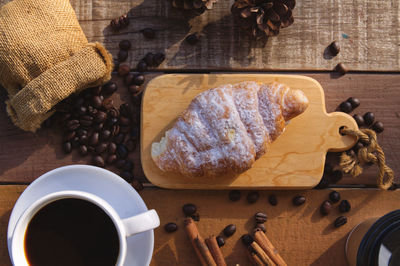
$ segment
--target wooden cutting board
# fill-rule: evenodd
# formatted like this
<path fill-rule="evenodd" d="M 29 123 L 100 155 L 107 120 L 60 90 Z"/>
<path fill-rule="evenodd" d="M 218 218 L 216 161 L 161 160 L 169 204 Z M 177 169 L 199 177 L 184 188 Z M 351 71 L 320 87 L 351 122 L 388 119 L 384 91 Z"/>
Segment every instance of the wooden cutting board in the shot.
<path fill-rule="evenodd" d="M 318 81 L 308 77 L 295 75 L 243 74 L 169 74 L 157 77 L 149 83 L 143 96 L 142 105 L 141 140 L 141 161 L 144 172 L 149 181 L 158 186 L 166 188 L 198 189 L 290 189 L 311 188 L 317 185 L 322 177 L 326 153 L 330 151 L 343 151 L 353 146 L 357 139 L 340 135 L 339 129 L 342 125 L 357 130 L 357 125 L 352 117 L 344 113 L 338 112 L 326 114 L 324 92 Z M 266 83 L 277 82 L 286 84 L 292 88 L 303 90 L 311 103 L 304 113 L 290 121 L 285 131 L 270 147 L 267 153 L 255 162 L 252 168 L 239 175 L 228 175 L 212 178 L 188 178 L 178 174 L 161 172 L 151 159 L 151 143 L 159 142 L 165 131 L 172 127 L 179 114 L 186 109 L 193 98 L 202 91 L 229 83 L 234 84 L 242 81 L 257 81 Z"/>

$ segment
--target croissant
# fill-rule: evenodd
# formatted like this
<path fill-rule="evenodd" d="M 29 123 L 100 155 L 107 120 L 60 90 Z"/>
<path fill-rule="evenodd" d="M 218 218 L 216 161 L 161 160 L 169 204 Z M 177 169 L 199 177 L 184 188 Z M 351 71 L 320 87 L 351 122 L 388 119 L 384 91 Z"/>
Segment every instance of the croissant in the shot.
<path fill-rule="evenodd" d="M 172 128 L 167 131 L 161 141 L 152 143 L 151 156 L 155 163 L 162 171 L 180 173 L 185 176 L 192 177 L 210 177 L 229 172 L 240 173 L 245 171 L 251 167 L 255 160 L 265 154 L 269 145 L 273 141 L 284 131 L 286 122 L 304 112 L 308 106 L 308 99 L 301 90 L 290 89 L 287 85 L 277 83 L 265 84 L 254 82 L 242 82 L 234 85 L 228 84 L 202 92 L 194 98 L 187 109 L 180 115 Z"/>

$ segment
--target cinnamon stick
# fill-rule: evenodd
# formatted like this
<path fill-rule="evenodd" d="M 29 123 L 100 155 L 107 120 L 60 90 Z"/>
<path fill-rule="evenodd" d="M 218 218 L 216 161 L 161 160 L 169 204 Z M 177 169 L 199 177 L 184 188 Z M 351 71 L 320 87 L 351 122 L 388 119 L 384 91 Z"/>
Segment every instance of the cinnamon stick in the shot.
<path fill-rule="evenodd" d="M 264 251 L 255 241 L 249 245 L 254 249 L 255 253 L 261 260 L 265 265 L 272 266 L 276 266 L 276 265 L 272 260 Z"/>
<path fill-rule="evenodd" d="M 217 265 L 218 266 L 227 266 L 227 265 L 224 258 L 222 253 L 219 247 L 215 236 L 211 235 L 210 237 L 205 239 L 205 242 L 209 249 L 211 253 L 211 254 L 215 261 Z"/>
<path fill-rule="evenodd" d="M 250 261 L 253 266 L 266 266 L 260 259 L 252 250 L 251 248 L 248 248 L 246 249 L 248 257 Z"/>
<path fill-rule="evenodd" d="M 268 256 L 268 257 L 272 259 L 274 263 L 278 266 L 287 266 L 286 262 L 283 259 L 279 254 L 278 251 L 272 244 L 262 230 L 258 229 L 255 229 L 254 234 L 254 238 L 256 242 L 265 252 Z"/>
<path fill-rule="evenodd" d="M 199 260 L 202 265 L 203 266 L 217 266 L 210 252 L 205 243 L 203 238 L 201 237 L 195 224 L 192 218 L 187 218 L 184 222 L 185 230 L 190 240 Z"/>

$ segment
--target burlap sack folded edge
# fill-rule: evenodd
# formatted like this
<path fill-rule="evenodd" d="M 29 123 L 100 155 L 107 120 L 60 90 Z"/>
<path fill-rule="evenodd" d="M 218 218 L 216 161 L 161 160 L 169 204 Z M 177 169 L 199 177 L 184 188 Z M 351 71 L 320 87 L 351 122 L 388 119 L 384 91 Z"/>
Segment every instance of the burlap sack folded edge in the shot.
<path fill-rule="evenodd" d="M 78 92 L 86 88 L 98 86 L 110 80 L 113 67 L 112 57 L 100 42 L 89 43 L 81 50 L 76 53 L 66 60 L 55 65 L 31 81 L 15 95 L 6 102 L 7 108 L 7 112 L 14 124 L 24 130 L 34 132 L 40 127 L 41 123 L 51 116 L 54 112 L 53 107 L 62 100 L 66 98 L 74 92 Z"/>

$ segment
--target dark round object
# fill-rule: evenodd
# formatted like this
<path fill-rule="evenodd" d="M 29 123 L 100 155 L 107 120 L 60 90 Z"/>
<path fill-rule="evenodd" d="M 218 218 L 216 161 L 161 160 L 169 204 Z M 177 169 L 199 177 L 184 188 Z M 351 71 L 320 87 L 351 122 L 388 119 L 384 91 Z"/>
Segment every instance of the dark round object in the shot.
<path fill-rule="evenodd" d="M 139 31 L 144 35 L 142 36 L 146 37 L 148 39 L 153 39 L 155 38 L 155 34 L 156 34 L 154 30 L 151 28 L 146 28 Z"/>
<path fill-rule="evenodd" d="M 137 65 L 137 71 L 142 72 L 143 72 L 147 71 L 148 67 L 147 63 L 143 60 L 140 60 Z"/>
<path fill-rule="evenodd" d="M 326 215 L 330 213 L 332 209 L 332 204 L 327 200 L 323 202 L 320 207 L 320 211 L 322 215 Z"/>
<path fill-rule="evenodd" d="M 67 128 L 71 131 L 75 130 L 76 129 L 80 126 L 79 120 L 73 119 L 74 120 L 69 120 L 66 125 L 67 125 Z"/>
<path fill-rule="evenodd" d="M 299 206 L 305 203 L 306 199 L 304 196 L 298 195 L 294 197 L 293 200 L 293 205 L 298 206 Z"/>
<path fill-rule="evenodd" d="M 110 142 L 108 145 L 108 146 L 107 150 L 109 154 L 115 154 L 116 152 L 117 146 L 114 142 Z"/>
<path fill-rule="evenodd" d="M 99 133 L 97 132 L 95 132 L 90 136 L 89 141 L 89 145 L 94 146 L 96 146 L 99 141 Z"/>
<path fill-rule="evenodd" d="M 260 212 L 256 213 L 254 216 L 257 224 L 258 223 L 265 223 L 267 220 L 267 214 Z"/>
<path fill-rule="evenodd" d="M 120 144 L 118 145 L 117 146 L 117 154 L 119 158 L 125 159 L 127 156 L 129 152 L 128 151 L 126 147 L 124 146 L 126 145 Z"/>
<path fill-rule="evenodd" d="M 346 200 L 342 200 L 340 203 L 339 208 L 340 212 L 344 213 L 345 212 L 349 212 L 351 210 L 351 206 L 349 202 Z"/>
<path fill-rule="evenodd" d="M 94 121 L 97 123 L 101 123 L 105 122 L 106 118 L 107 120 L 107 115 L 106 113 L 102 111 L 98 111 L 94 116 Z"/>
<path fill-rule="evenodd" d="M 115 82 L 111 81 L 108 82 L 102 86 L 102 89 L 103 93 L 110 95 L 114 93 L 118 88 L 117 84 Z"/>
<path fill-rule="evenodd" d="M 217 242 L 219 247 L 221 247 L 225 245 L 225 241 L 223 237 L 221 236 L 217 236 L 216 239 Z"/>
<path fill-rule="evenodd" d="M 185 39 L 186 42 L 191 45 L 195 45 L 199 40 L 199 37 L 197 33 L 193 33 L 193 34 L 188 35 Z"/>
<path fill-rule="evenodd" d="M 104 129 L 106 130 L 102 130 L 101 133 L 100 137 L 102 140 L 106 140 L 110 138 L 111 134 L 111 131 Z"/>
<path fill-rule="evenodd" d="M 131 42 L 128 40 L 122 40 L 121 42 L 120 40 L 119 47 L 122 50 L 129 50 L 131 47 Z"/>
<path fill-rule="evenodd" d="M 364 119 L 361 115 L 357 114 L 353 115 L 353 118 L 356 122 L 359 127 L 365 126 L 364 125 Z"/>
<path fill-rule="evenodd" d="M 241 238 L 242 242 L 246 247 L 251 245 L 254 241 L 253 237 L 251 235 L 247 234 L 243 235 Z"/>
<path fill-rule="evenodd" d="M 144 83 L 145 79 L 144 75 L 138 74 L 140 75 L 136 75 L 133 80 L 133 84 L 136 85 L 140 86 Z"/>
<path fill-rule="evenodd" d="M 93 155 L 92 161 L 93 165 L 100 167 L 104 167 L 105 165 L 104 159 L 99 155 L 95 155 L 94 157 Z"/>
<path fill-rule="evenodd" d="M 261 223 L 257 223 L 257 226 L 256 224 L 255 229 L 259 229 L 263 231 L 265 234 L 266 230 L 265 224 Z"/>
<path fill-rule="evenodd" d="M 126 86 L 130 86 L 132 84 L 135 77 L 135 74 L 132 73 L 128 73 L 124 78 L 124 83 Z"/>
<path fill-rule="evenodd" d="M 131 139 L 129 139 L 125 144 L 126 148 L 127 146 L 128 151 L 132 152 L 133 151 L 136 149 L 136 142 Z"/>
<path fill-rule="evenodd" d="M 347 103 L 348 101 L 352 106 L 353 109 L 357 108 L 360 104 L 360 100 L 359 99 L 354 97 L 351 97 L 347 99 Z"/>
<path fill-rule="evenodd" d="M 339 107 L 341 109 L 339 110 L 346 113 L 350 113 L 352 110 L 352 106 L 349 102 L 345 101 L 341 103 Z"/>
<path fill-rule="evenodd" d="M 329 199 L 330 199 L 332 203 L 336 203 L 339 202 L 341 197 L 339 192 L 335 191 L 332 191 L 329 195 Z"/>
<path fill-rule="evenodd" d="M 275 206 L 279 203 L 278 202 L 276 195 L 272 194 L 273 195 L 269 195 L 268 199 L 269 203 L 273 206 Z"/>
<path fill-rule="evenodd" d="M 114 163 L 117 159 L 117 155 L 113 154 L 112 154 L 108 155 L 108 156 L 106 160 L 106 163 L 110 165 Z"/>
<path fill-rule="evenodd" d="M 127 59 L 129 54 L 128 51 L 124 50 L 119 50 L 117 57 L 119 61 L 119 62 L 123 62 Z"/>
<path fill-rule="evenodd" d="M 85 145 L 81 145 L 79 148 L 79 153 L 83 156 L 85 156 L 88 152 L 87 146 Z"/>
<path fill-rule="evenodd" d="M 95 95 L 92 100 L 92 103 L 93 107 L 97 108 L 101 108 L 102 104 L 102 100 L 101 96 L 97 95 Z"/>
<path fill-rule="evenodd" d="M 182 208 L 183 213 L 187 216 L 190 216 L 194 214 L 195 212 L 196 214 L 197 209 L 196 205 L 195 205 L 191 203 L 187 203 L 189 204 L 185 204 Z"/>
<path fill-rule="evenodd" d="M 124 171 L 120 173 L 120 176 L 125 180 L 128 182 L 131 182 L 133 179 L 133 174 L 131 172 L 127 171 Z"/>
<path fill-rule="evenodd" d="M 159 52 L 155 54 L 154 57 L 154 66 L 159 66 L 165 59 L 165 54 L 161 52 Z"/>
<path fill-rule="evenodd" d="M 337 228 L 342 226 L 347 223 L 347 218 L 344 216 L 339 216 L 339 217 L 335 219 L 334 224 L 335 227 Z"/>
<path fill-rule="evenodd" d="M 252 191 L 248 193 L 247 196 L 247 201 L 251 204 L 255 203 L 259 198 L 259 192 L 257 191 Z"/>
<path fill-rule="evenodd" d="M 118 69 L 117 73 L 118 71 L 118 76 L 123 77 L 124 77 L 130 72 L 130 68 L 129 65 L 125 64 L 120 64 L 122 65 L 119 65 Z"/>
<path fill-rule="evenodd" d="M 374 123 L 375 117 L 374 113 L 370 112 L 366 112 L 368 113 L 365 113 L 363 117 L 364 119 L 365 124 L 366 126 L 370 126 Z"/>
<path fill-rule="evenodd" d="M 95 148 L 95 152 L 98 154 L 100 154 L 104 153 L 107 149 L 107 145 L 108 147 L 107 143 L 102 143 L 98 144 Z"/>
<path fill-rule="evenodd" d="M 83 135 L 87 135 L 88 131 L 87 133 L 87 130 L 81 128 L 76 131 L 76 135 L 79 137 Z"/>
<path fill-rule="evenodd" d="M 331 54 L 331 55 L 336 56 L 340 51 L 340 46 L 338 42 L 337 41 L 333 41 L 329 46 L 329 50 Z"/>
<path fill-rule="evenodd" d="M 363 143 L 360 142 L 362 141 L 358 141 L 353 147 L 352 149 L 356 152 L 354 153 L 358 153 L 359 150 L 364 147 Z"/>
<path fill-rule="evenodd" d="M 336 183 L 342 179 L 343 175 L 342 171 L 338 170 L 336 170 L 332 172 L 330 176 L 331 183 L 335 184 Z"/>
<path fill-rule="evenodd" d="M 80 106 L 79 108 L 75 109 L 75 112 L 80 116 L 85 115 L 87 111 L 87 108 L 84 106 Z"/>
<path fill-rule="evenodd" d="M 131 94 L 135 94 L 139 92 L 140 92 L 141 88 L 140 86 L 136 85 L 129 85 L 128 90 Z"/>
<path fill-rule="evenodd" d="M 384 131 L 384 127 L 382 122 L 378 121 L 374 123 L 371 128 L 377 133 L 382 133 Z"/>
<path fill-rule="evenodd" d="M 348 71 L 347 67 L 342 63 L 338 63 L 335 68 L 336 71 L 342 75 L 345 75 Z"/>
<path fill-rule="evenodd" d="M 233 190 L 229 192 L 229 198 L 230 200 L 235 202 L 236 201 L 240 200 L 241 196 L 241 192 L 238 190 Z"/>
<path fill-rule="evenodd" d="M 166 232 L 171 233 L 177 231 L 178 227 L 176 223 L 171 222 L 166 224 L 165 224 L 164 228 Z"/>
<path fill-rule="evenodd" d="M 229 224 L 231 225 L 226 226 L 223 230 L 224 235 L 227 237 L 229 237 L 233 235 L 236 231 L 236 226 L 233 224 Z"/>
<path fill-rule="evenodd" d="M 155 54 L 150 52 L 146 54 L 143 60 L 144 60 L 149 67 L 151 67 L 155 65 L 154 58 Z"/>
<path fill-rule="evenodd" d="M 63 145 L 63 149 L 64 153 L 68 154 L 71 153 L 72 149 L 72 145 L 71 142 L 67 141 L 68 142 L 64 142 Z"/>

